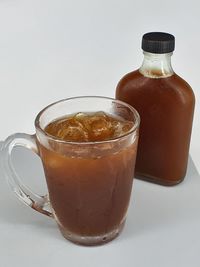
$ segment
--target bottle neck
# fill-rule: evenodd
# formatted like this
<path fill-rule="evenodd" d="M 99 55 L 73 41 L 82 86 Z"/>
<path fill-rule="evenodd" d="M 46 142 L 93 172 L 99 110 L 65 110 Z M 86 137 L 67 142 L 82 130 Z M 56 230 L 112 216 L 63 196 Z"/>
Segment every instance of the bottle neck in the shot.
<path fill-rule="evenodd" d="M 160 54 L 156 54 L 147 52 L 144 51 L 144 59 L 142 65 L 139 70 L 141 74 L 145 76 L 145 77 L 154 78 L 165 78 L 173 75 L 175 73 L 174 72 L 171 65 L 171 57 L 173 53 Z"/>

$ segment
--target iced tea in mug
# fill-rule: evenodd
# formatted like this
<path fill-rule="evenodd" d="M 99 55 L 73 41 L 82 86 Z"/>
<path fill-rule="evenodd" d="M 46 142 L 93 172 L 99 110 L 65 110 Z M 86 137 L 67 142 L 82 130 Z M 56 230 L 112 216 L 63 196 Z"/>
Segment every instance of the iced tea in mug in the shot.
<path fill-rule="evenodd" d="M 73 242 L 84 245 L 96 245 L 105 243 L 115 238 L 120 232 L 125 222 L 132 186 L 137 147 L 139 120 L 139 116 L 136 110 L 123 102 L 104 97 L 76 97 L 57 102 L 50 105 L 41 111 L 36 118 L 35 122 L 36 130 L 36 135 L 18 134 L 8 137 L 4 144 L 4 169 L 10 183 L 20 199 L 33 208 L 47 215 L 54 217 L 64 237 Z M 48 188 L 48 194 L 44 197 L 36 195 L 31 192 L 20 183 L 15 175 L 10 157 L 12 148 L 18 145 L 30 148 L 40 156 L 42 160 Z"/>

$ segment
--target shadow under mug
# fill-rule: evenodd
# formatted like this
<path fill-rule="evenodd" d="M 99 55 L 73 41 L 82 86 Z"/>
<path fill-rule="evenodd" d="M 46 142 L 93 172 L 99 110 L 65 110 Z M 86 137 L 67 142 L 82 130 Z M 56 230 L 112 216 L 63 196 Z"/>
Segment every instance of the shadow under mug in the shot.
<path fill-rule="evenodd" d="M 126 103 L 111 98 L 90 96 L 91 97 L 76 97 L 63 100 L 53 103 L 42 110 L 36 117 L 35 122 L 36 134 L 32 135 L 21 133 L 17 133 L 8 137 L 3 144 L 2 150 L 3 170 L 13 191 L 22 202 L 41 213 L 53 217 L 56 221 L 64 237 L 73 242 L 84 245 L 96 245 L 105 243 L 115 238 L 120 232 L 123 227 L 125 220 L 130 198 L 134 173 L 138 136 L 138 132 L 140 119 L 136 110 Z M 122 136 L 105 141 L 93 142 L 69 142 L 61 140 L 49 135 L 45 131 L 45 127 L 51 122 L 59 118 L 80 112 L 97 112 L 102 111 L 114 116 L 117 116 L 129 121 L 133 121 L 134 125 L 131 130 Z M 31 191 L 21 182 L 14 168 L 11 158 L 12 149 L 17 146 L 21 146 L 31 150 L 38 155 L 42 161 L 48 189 L 48 194 L 43 197 Z"/>

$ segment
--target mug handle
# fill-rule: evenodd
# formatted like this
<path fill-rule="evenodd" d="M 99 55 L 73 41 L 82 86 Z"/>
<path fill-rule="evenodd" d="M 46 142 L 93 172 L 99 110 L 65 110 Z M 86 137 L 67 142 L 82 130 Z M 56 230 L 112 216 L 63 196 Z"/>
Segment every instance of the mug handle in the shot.
<path fill-rule="evenodd" d="M 21 182 L 14 168 L 11 156 L 13 148 L 16 147 L 24 147 L 31 150 L 39 156 L 39 152 L 38 147 L 36 141 L 36 135 L 31 135 L 23 133 L 17 133 L 8 137 L 3 143 L 1 148 L 2 152 L 2 168 L 4 173 L 13 192 L 17 195 L 18 199 L 22 201 L 24 204 L 29 206 L 35 210 L 39 212 L 48 216 L 53 217 L 51 210 L 49 201 L 47 195 L 41 196 L 33 192 Z"/>

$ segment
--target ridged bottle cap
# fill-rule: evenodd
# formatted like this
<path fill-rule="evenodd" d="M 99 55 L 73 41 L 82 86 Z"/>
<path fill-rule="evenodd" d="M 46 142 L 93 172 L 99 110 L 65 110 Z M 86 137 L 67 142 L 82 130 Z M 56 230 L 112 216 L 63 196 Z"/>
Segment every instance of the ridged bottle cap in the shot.
<path fill-rule="evenodd" d="M 147 52 L 159 54 L 168 53 L 174 51 L 175 47 L 175 38 L 172 34 L 161 32 L 151 32 L 144 34 L 142 38 L 142 49 Z"/>

